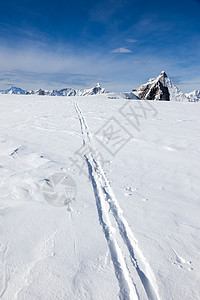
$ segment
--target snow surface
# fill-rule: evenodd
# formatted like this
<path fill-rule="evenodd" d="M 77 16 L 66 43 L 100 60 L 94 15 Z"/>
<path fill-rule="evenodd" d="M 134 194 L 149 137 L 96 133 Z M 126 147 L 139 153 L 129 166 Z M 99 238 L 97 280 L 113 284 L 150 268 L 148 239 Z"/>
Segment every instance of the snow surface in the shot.
<path fill-rule="evenodd" d="M 0 245 L 0 298 L 4 300 L 67 299 L 185 299 L 189 300 L 200 299 L 200 220 L 199 216 L 200 174 L 200 140 L 199 125 L 200 103 L 187 103 L 158 101 L 152 102 L 122 99 L 111 99 L 106 95 L 79 97 L 65 97 L 6 95 L 0 95 L 0 113 L 1 121 L 0 144 L 0 225 L 1 236 Z M 65 172 L 75 180 L 77 187 L 77 194 L 74 201 L 65 207 L 53 207 L 44 199 L 42 187 L 46 179 L 58 172 Z M 117 131 L 120 137 L 119 127 L 123 131 L 122 136 L 123 147 L 109 136 L 104 135 L 106 126 Z M 71 161 L 76 161 L 83 167 L 82 171 Z M 78 155 L 80 149 L 84 149 L 84 155 Z"/>

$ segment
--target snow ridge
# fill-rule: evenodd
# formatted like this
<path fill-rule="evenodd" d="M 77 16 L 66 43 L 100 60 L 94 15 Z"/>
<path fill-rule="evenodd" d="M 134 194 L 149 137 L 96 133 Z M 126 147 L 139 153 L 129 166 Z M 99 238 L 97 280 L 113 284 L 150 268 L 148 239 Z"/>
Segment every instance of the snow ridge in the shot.
<path fill-rule="evenodd" d="M 191 101 L 195 102 L 200 101 L 200 90 L 193 90 L 195 91 L 186 94 L 187 97 L 191 99 Z"/>
<path fill-rule="evenodd" d="M 119 245 L 120 239 L 118 242 L 115 236 L 115 232 L 118 231 L 124 244 L 127 248 L 131 262 L 135 269 L 139 277 L 148 298 L 149 299 L 156 300 L 160 299 L 155 278 L 148 262 L 142 253 L 138 246 L 138 242 L 135 238 L 126 220 L 123 216 L 123 213 L 102 168 L 99 163 L 94 157 L 91 151 L 88 151 L 90 155 L 85 155 L 85 158 L 88 165 L 88 171 L 92 184 L 96 201 L 97 209 L 100 223 L 107 241 L 114 267 L 120 290 L 120 299 L 139 299 L 137 288 L 130 274 L 130 272 L 126 265 L 125 258 Z M 73 103 L 78 116 L 81 127 L 81 131 L 83 135 L 83 145 L 88 148 L 88 143 L 93 143 L 91 135 L 86 121 L 77 103 Z M 114 217 L 116 223 L 112 224 L 110 214 Z M 109 206 L 109 210 L 105 207 Z"/>

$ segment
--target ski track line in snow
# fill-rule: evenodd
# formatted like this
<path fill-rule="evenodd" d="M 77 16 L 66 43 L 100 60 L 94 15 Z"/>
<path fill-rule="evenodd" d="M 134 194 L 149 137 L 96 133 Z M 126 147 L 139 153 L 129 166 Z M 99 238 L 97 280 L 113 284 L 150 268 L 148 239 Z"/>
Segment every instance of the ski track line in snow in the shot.
<path fill-rule="evenodd" d="M 150 266 L 148 262 L 144 257 L 138 246 L 138 242 L 134 237 L 132 232 L 127 222 L 123 216 L 122 211 L 117 201 L 106 177 L 99 163 L 93 158 L 92 153 L 87 156 L 89 157 L 85 156 L 88 166 L 90 178 L 91 178 L 96 197 L 101 196 L 101 202 L 106 201 L 109 205 L 112 213 L 115 219 L 118 226 L 118 229 L 128 249 L 130 254 L 131 260 L 140 278 L 147 295 L 149 299 L 159 299 L 158 291 L 156 284 L 155 279 Z M 91 135 L 89 131 L 87 123 L 77 103 L 73 104 L 78 115 L 82 133 L 87 139 L 83 138 L 83 144 L 87 146 L 87 143 L 92 141 Z M 143 269 L 145 270 L 147 275 L 142 270 L 141 265 L 143 265 Z M 103 208 L 101 205 L 101 212 Z M 106 211 L 104 206 L 104 212 Z M 110 221 L 108 215 L 108 219 L 110 223 Z M 110 224 L 112 229 L 111 222 Z M 101 217 L 101 221 L 103 220 Z"/>
<path fill-rule="evenodd" d="M 0 258 L 1 272 L 2 272 L 0 278 L 1 276 L 0 293 L 0 300 L 3 297 L 6 292 L 7 288 L 8 288 L 8 284 L 10 280 L 10 275 L 8 274 L 8 270 L 6 257 L 9 250 L 9 244 L 6 244 L 4 245 L 0 243 L 0 252 L 1 260 Z"/>
<path fill-rule="evenodd" d="M 88 165 L 89 174 L 91 179 L 94 191 L 99 219 L 101 225 L 108 244 L 115 272 L 118 282 L 120 290 L 120 294 L 119 296 L 121 300 L 138 299 L 138 297 L 136 289 L 132 282 L 132 280 L 130 276 L 121 250 L 116 241 L 115 236 L 115 228 L 111 224 L 110 219 L 107 212 L 106 205 L 104 198 L 104 194 L 101 188 L 100 183 L 97 178 L 97 174 L 93 173 L 94 168 L 91 163 L 92 159 L 91 154 L 89 158 L 85 157 Z M 87 142 L 85 138 L 91 142 L 91 136 L 88 130 L 86 134 L 87 127 L 86 123 L 78 106 L 77 103 L 74 103 L 74 106 L 77 113 L 81 127 L 82 134 L 86 137 L 83 139 L 83 145 L 87 146 Z"/>
<path fill-rule="evenodd" d="M 118 229 L 121 236 L 129 252 L 131 261 L 137 272 L 149 300 L 160 300 L 155 278 L 148 262 L 139 248 L 138 243 L 133 234 L 126 220 L 123 216 L 123 213 L 102 168 L 97 160 L 95 160 L 91 151 L 85 157 L 88 167 L 89 175 L 93 186 L 99 218 L 99 220 L 106 238 L 115 270 L 116 276 L 118 280 L 120 289 L 120 299 L 138 299 L 139 297 L 135 284 L 133 283 L 125 262 L 122 252 L 115 238 L 115 231 Z M 83 145 L 87 147 L 89 142 L 93 142 L 87 123 L 77 103 L 73 101 L 73 104 L 78 116 L 83 136 Z M 109 215 L 106 208 L 107 203 L 109 206 L 109 210 L 116 220 L 117 228 L 112 227 Z"/>

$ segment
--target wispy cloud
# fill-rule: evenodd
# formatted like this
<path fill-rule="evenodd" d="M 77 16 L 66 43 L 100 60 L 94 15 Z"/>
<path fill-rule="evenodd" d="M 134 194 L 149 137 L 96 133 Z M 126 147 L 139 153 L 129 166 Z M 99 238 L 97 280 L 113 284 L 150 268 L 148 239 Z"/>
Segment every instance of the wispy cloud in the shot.
<path fill-rule="evenodd" d="M 163 60 L 163 55 L 154 55 L 140 51 L 140 55 L 134 52 L 130 55 L 124 55 L 132 51 L 124 47 L 112 50 L 115 53 L 122 53 L 122 55 L 114 55 L 110 52 L 107 53 L 91 49 L 82 50 L 70 47 L 70 45 L 64 47 L 66 52 L 63 52 L 63 48 L 50 50 L 48 45 L 41 48 L 29 46 L 17 48 L 12 48 L 0 45 L 0 89 L 4 89 L 10 85 L 18 86 L 24 89 L 33 89 L 42 88 L 47 89 L 68 87 L 81 88 L 94 86 L 97 82 L 101 82 L 104 87 L 109 90 L 122 91 L 129 91 L 145 82 L 149 78 L 156 76 L 164 69 L 169 76 L 174 75 L 181 75 L 180 80 L 176 83 L 185 82 L 190 78 L 192 84 L 181 84 L 181 90 L 189 92 L 193 89 L 198 89 L 199 75 L 200 67 L 188 67 L 183 70 L 180 60 L 167 57 Z"/>
<path fill-rule="evenodd" d="M 131 39 L 127 39 L 127 42 L 132 43 L 134 43 L 138 41 L 135 39 L 129 38 Z"/>
<path fill-rule="evenodd" d="M 33 48 L 31 44 L 31 47 L 23 47 L 16 49 L 12 49 L 5 46 L 0 46 L 0 89 L 4 89 L 7 85 L 13 85 L 18 86 L 24 89 L 35 89 L 39 87 L 47 89 L 55 88 L 70 87 L 82 88 L 94 86 L 97 82 L 101 82 L 108 89 L 116 89 L 118 82 L 117 75 L 122 70 L 127 73 L 130 68 L 130 63 L 126 63 L 130 56 L 125 56 L 118 61 L 117 57 L 112 55 L 108 52 L 107 54 L 90 50 L 80 52 L 79 49 L 72 49 L 70 46 L 66 47 L 65 53 L 63 53 L 62 48 L 51 52 L 48 47 L 40 49 L 41 48 Z M 124 89 L 126 85 L 121 85 L 120 89 Z M 117 84 L 113 85 L 116 80 Z M 120 79 L 120 83 L 124 80 Z"/>
<path fill-rule="evenodd" d="M 133 63 L 134 64 L 140 64 L 144 62 L 138 60 L 134 60 Z"/>
<path fill-rule="evenodd" d="M 127 48 L 121 47 L 122 48 L 118 48 L 111 51 L 113 53 L 131 53 L 132 51 L 131 50 Z"/>

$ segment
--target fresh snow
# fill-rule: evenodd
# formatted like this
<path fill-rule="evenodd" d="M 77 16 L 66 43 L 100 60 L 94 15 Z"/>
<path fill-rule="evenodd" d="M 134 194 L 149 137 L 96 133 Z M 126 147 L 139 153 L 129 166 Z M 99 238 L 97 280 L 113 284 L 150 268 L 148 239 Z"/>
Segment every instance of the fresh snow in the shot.
<path fill-rule="evenodd" d="M 1 300 L 16 299 L 22 300 L 87 299 L 173 299 L 200 300 L 200 243 L 199 197 L 200 193 L 200 143 L 199 124 L 200 106 L 198 102 L 185 102 L 141 101 L 124 99 L 126 95 L 104 94 L 84 97 L 65 97 L 6 95 L 0 95 L 0 113 L 1 121 L 0 144 L 0 224 L 1 230 L 0 253 L 0 296 Z M 73 178 L 77 187 L 77 194 L 69 205 L 58 207 L 51 206 L 43 195 L 44 187 L 51 175 L 63 172 Z M 117 134 L 112 142 L 112 128 Z"/>

